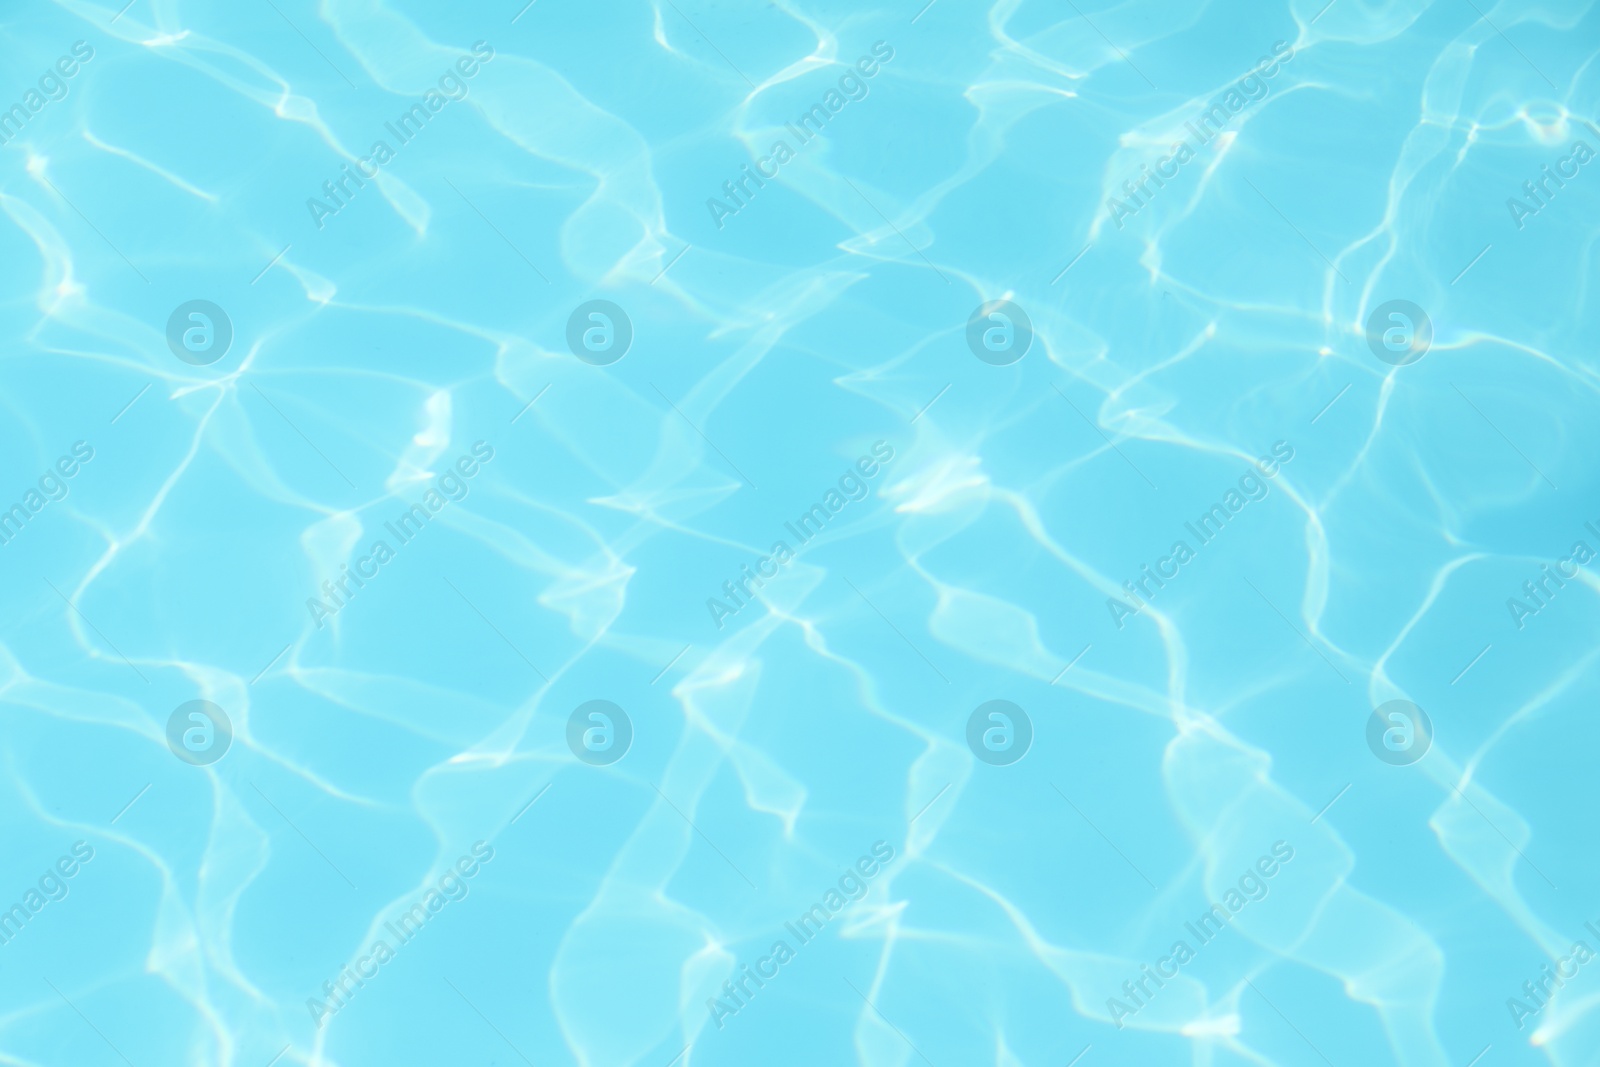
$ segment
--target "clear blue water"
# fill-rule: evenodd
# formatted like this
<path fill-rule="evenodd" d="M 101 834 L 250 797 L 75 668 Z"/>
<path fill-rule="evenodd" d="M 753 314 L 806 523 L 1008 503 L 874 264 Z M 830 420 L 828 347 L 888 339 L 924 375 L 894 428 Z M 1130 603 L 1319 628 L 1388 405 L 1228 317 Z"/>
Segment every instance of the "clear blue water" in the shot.
<path fill-rule="evenodd" d="M 0 520 L 5 788 L 0 843 L 0 1060 L 51 1065 L 485 1064 L 1106 1067 L 1600 1065 L 1600 865 L 1593 835 L 1600 454 L 1593 284 L 1600 201 L 1600 14 L 1590 2 L 842 3 L 285 0 L 231 3 L 16 4 L 5 14 L 0 249 L 5 278 Z"/>

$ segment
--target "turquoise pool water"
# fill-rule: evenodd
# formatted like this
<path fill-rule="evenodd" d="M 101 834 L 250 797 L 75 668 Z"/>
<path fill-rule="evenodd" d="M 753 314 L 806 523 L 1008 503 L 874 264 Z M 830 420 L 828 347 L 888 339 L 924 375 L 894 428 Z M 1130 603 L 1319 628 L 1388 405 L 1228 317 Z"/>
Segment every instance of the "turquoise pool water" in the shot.
<path fill-rule="evenodd" d="M 1600 485 L 1593 283 L 1600 202 L 1600 11 L 1584 2 L 967 3 L 484 2 L 65 0 L 9 11 L 0 99 L 5 411 L 0 492 L 5 788 L 0 896 L 0 1061 L 33 1065 L 512 1064 L 1097 1067 L 1600 1065 L 1600 869 L 1593 830 Z"/>

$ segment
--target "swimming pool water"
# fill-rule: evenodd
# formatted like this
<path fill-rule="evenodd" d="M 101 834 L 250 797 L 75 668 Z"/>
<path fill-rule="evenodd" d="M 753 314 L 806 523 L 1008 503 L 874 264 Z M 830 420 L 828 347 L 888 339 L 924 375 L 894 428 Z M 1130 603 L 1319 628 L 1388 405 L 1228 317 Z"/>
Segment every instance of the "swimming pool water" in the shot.
<path fill-rule="evenodd" d="M 1600 1064 L 1600 867 L 1592 828 L 1600 537 L 1594 275 L 1600 200 L 1600 11 L 1587 2 L 1440 0 L 810 3 L 300 0 L 59 2 L 8 12 L 0 118 L 5 418 L 0 510 L 5 786 L 0 896 L 0 1059 L 13 1064 L 387 1064 L 1152 1066 Z"/>

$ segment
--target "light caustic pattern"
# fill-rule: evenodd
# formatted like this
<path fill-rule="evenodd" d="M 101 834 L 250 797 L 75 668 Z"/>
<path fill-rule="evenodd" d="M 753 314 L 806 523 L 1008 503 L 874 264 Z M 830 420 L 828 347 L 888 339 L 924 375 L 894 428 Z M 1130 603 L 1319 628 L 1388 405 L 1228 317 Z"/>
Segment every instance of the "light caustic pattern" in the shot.
<path fill-rule="evenodd" d="M 57 0 L 10 13 L 0 111 L 5 420 L 0 513 L 5 782 L 0 929 L 0 1059 L 21 1065 L 742 1064 L 1448 1067 L 1600 1063 L 1600 870 L 1591 833 L 1600 444 L 1592 284 L 1600 203 L 1600 10 L 1584 0 L 772 3 Z"/>

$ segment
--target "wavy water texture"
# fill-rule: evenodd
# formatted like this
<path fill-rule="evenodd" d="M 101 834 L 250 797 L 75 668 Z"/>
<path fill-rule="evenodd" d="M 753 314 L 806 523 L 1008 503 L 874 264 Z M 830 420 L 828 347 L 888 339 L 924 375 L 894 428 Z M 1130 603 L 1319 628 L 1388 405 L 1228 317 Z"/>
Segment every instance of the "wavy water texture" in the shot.
<path fill-rule="evenodd" d="M 1282 3 L 713 4 L 710 0 L 437 6 L 380 0 L 275 0 L 265 5 L 56 2 L 13 15 L 7 49 L 23 123 L 5 142 L 7 477 L 0 508 L 7 618 L 0 654 L 10 804 L 0 916 L 0 1059 L 16 1064 L 735 1063 L 1556 1065 L 1600 1064 L 1600 965 L 1565 970 L 1600 909 L 1588 821 L 1597 578 L 1573 542 L 1599 550 L 1591 274 L 1600 183 L 1574 145 L 1600 153 L 1600 4 Z M 183 358 L 169 316 L 194 298 L 222 307 L 234 340 L 212 365 Z M 1399 699 L 1424 708 L 1433 726 L 1420 761 L 1396 763 L 1373 709 Z M 577 349 L 596 299 L 622 308 L 632 347 L 610 364 Z M 1400 366 L 1378 341 L 1395 300 L 1429 317 L 1432 347 Z M 226 711 L 226 755 L 204 764 L 183 747 L 192 699 Z M 1025 754 L 1006 763 L 973 711 L 995 699 L 1021 707 Z M 1022 357 L 1000 362 L 981 340 L 1001 299 Z M 55 94 L 37 79 L 80 39 L 95 49 Z M 54 893 L 39 875 L 79 840 L 95 851 Z M 610 763 L 589 743 L 596 731 L 631 748 Z M 623 708 L 625 722 L 584 718 L 595 699 Z M 408 137 L 391 125 L 416 104 L 427 113 Z"/>

